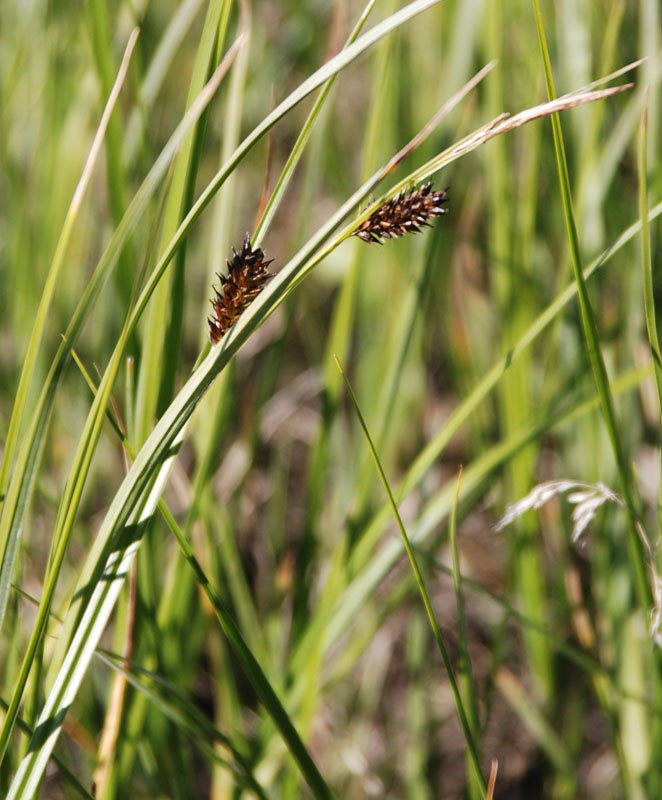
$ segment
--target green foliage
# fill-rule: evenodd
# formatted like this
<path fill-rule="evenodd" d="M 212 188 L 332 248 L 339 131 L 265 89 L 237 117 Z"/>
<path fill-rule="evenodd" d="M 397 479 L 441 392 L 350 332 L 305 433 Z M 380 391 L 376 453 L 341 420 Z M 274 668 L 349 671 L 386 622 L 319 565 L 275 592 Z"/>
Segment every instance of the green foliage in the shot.
<path fill-rule="evenodd" d="M 662 177 L 660 148 L 662 22 L 658 1 L 538 4 L 448 0 L 349 4 L 190 0 L 154 3 L 24 4 L 0 3 L 0 785 L 1 797 L 413 798 L 491 796 L 490 764 L 498 762 L 494 797 L 654 798 L 662 794 L 662 633 L 660 427 L 662 376 L 656 317 Z M 248 235 L 264 252 L 274 278 L 250 282 L 236 262 L 234 325 L 208 342 L 212 279 Z M 586 496 L 602 498 L 577 544 L 571 507 L 587 498 L 553 491 L 540 511 L 529 497 L 508 527 L 493 529 L 505 509 L 551 478 L 612 488 Z M 446 216 L 418 188 L 428 179 L 449 188 Z M 351 234 L 376 227 L 400 238 L 373 245 Z M 350 404 L 334 356 L 351 377 Z"/>

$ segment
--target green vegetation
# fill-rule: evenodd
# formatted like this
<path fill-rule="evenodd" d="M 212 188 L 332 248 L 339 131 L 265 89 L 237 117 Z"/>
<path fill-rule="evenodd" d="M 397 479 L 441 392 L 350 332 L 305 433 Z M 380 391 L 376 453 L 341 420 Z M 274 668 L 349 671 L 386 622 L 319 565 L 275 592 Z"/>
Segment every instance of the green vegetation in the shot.
<path fill-rule="evenodd" d="M 662 796 L 662 447 L 662 366 L 656 320 L 662 205 L 662 15 L 658 0 L 550 3 L 454 0 L 283 3 L 221 0 L 148 3 L 25 4 L 0 3 L 0 796 L 11 798 L 412 798 L 657 798 Z M 230 295 L 219 293 L 235 247 Z"/>

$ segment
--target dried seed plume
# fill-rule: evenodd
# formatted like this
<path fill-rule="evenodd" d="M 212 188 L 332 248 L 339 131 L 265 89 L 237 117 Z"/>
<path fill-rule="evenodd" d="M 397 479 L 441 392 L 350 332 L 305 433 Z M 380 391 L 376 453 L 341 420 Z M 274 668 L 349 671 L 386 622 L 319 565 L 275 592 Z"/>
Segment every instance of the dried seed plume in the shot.
<path fill-rule="evenodd" d="M 208 318 L 211 344 L 216 344 L 261 291 L 266 283 L 273 275 L 266 270 L 273 260 L 265 261 L 263 252 L 261 248 L 252 249 L 250 238 L 247 234 L 240 253 L 233 248 L 233 257 L 231 261 L 227 261 L 228 269 L 227 275 L 218 274 L 221 284 L 221 292 L 214 287 L 215 296 L 211 301 L 214 313 Z"/>
<path fill-rule="evenodd" d="M 448 187 L 435 192 L 430 181 L 420 188 L 401 192 L 385 202 L 366 220 L 353 231 L 352 235 L 356 235 L 364 241 L 381 244 L 384 239 L 396 238 L 410 232 L 419 232 L 423 226 L 430 226 L 428 219 L 446 214 L 449 210 L 442 205 L 448 201 Z"/>
<path fill-rule="evenodd" d="M 508 507 L 504 515 L 494 528 L 498 532 L 529 510 L 538 508 L 555 496 L 565 494 L 568 501 L 575 506 L 572 514 L 573 526 L 572 541 L 577 542 L 581 537 L 601 506 L 606 502 L 613 502 L 622 507 L 626 505 L 622 497 L 601 482 L 595 485 L 569 480 L 547 481 L 538 485 L 525 497 Z M 662 649 L 662 577 L 658 570 L 654 550 L 640 522 L 635 520 L 635 528 L 644 548 L 647 563 L 653 603 L 649 616 L 649 633 L 656 646 Z"/>

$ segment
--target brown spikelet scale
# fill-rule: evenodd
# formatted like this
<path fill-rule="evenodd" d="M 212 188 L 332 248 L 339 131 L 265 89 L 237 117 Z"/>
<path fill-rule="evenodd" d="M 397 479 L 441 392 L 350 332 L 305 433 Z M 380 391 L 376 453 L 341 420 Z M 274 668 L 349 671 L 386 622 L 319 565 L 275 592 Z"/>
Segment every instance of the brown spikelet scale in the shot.
<path fill-rule="evenodd" d="M 396 238 L 410 232 L 419 232 L 423 226 L 430 226 L 429 218 L 445 215 L 448 211 L 442 204 L 448 202 L 448 188 L 433 192 L 431 181 L 418 189 L 400 192 L 385 202 L 366 220 L 351 233 L 369 243 L 374 242 L 381 244 L 383 239 Z"/>
<path fill-rule="evenodd" d="M 233 247 L 233 257 L 231 261 L 227 261 L 228 269 L 227 275 L 218 274 L 221 284 L 221 292 L 214 287 L 215 297 L 211 301 L 214 314 L 208 318 L 211 343 L 216 344 L 261 291 L 266 283 L 273 275 L 266 270 L 273 259 L 265 262 L 262 248 L 252 249 L 248 234 L 239 254 Z"/>

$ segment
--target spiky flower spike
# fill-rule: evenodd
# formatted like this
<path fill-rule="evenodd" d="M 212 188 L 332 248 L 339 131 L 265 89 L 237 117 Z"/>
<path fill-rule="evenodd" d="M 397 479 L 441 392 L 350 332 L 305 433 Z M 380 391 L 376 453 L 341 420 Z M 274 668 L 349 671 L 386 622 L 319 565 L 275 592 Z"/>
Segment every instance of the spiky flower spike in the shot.
<path fill-rule="evenodd" d="M 419 232 L 423 226 L 429 226 L 428 220 L 432 217 L 441 216 L 449 211 L 441 205 L 448 201 L 448 187 L 439 191 L 432 191 L 432 183 L 428 182 L 421 188 L 407 192 L 403 191 L 386 201 L 352 233 L 365 241 L 381 244 L 383 239 L 395 238 L 410 232 Z"/>
<path fill-rule="evenodd" d="M 266 283 L 273 276 L 266 270 L 272 260 L 265 261 L 262 249 L 252 249 L 248 233 L 240 254 L 233 248 L 233 261 L 227 261 L 228 269 L 227 275 L 218 274 L 222 287 L 222 293 L 214 287 L 215 297 L 212 301 L 213 315 L 208 318 L 211 344 L 216 344 L 261 291 Z"/>

